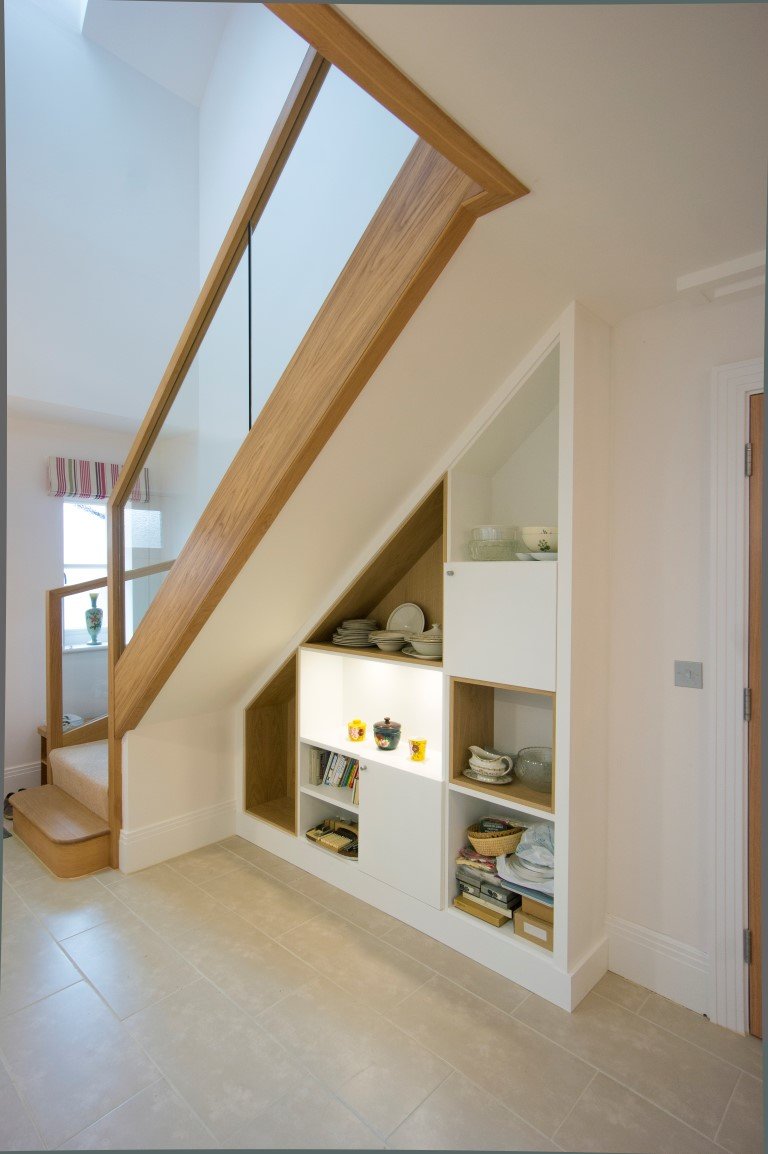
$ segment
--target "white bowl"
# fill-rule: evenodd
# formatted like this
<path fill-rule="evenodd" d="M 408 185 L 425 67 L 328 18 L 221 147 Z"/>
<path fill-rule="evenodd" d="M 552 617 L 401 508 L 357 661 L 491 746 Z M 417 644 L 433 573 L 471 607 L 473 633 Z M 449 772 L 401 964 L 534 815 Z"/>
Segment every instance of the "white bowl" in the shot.
<path fill-rule="evenodd" d="M 416 639 L 412 639 L 410 643 L 415 651 L 423 655 L 436 657 L 442 655 L 442 651 L 443 647 L 442 642 L 432 642 L 420 641 Z"/>
<path fill-rule="evenodd" d="M 405 640 L 396 641 L 388 640 L 383 640 L 374 642 L 380 650 L 386 652 L 396 652 L 401 651 L 405 644 Z"/>
<path fill-rule="evenodd" d="M 557 552 L 558 531 L 556 526 L 527 526 L 520 529 L 522 540 L 526 547 L 533 552 Z"/>

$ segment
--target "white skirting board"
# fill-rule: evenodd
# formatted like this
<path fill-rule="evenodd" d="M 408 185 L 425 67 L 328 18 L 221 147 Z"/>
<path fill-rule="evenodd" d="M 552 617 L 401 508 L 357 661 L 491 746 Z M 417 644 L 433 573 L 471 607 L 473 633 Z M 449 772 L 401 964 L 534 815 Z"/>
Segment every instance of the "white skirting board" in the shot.
<path fill-rule="evenodd" d="M 132 873 L 228 837 L 235 832 L 235 799 L 167 820 L 133 830 L 122 830 L 120 836 L 120 871 L 126 873 Z"/>
<path fill-rule="evenodd" d="M 609 914 L 606 919 L 609 948 L 608 964 L 610 970 L 700 1014 L 710 1013 L 708 998 L 709 958 L 706 953 L 670 937 Z"/>
<path fill-rule="evenodd" d="M 511 939 L 494 928 L 450 908 L 439 910 L 398 891 L 361 871 L 356 863 L 342 860 L 311 844 L 307 839 L 291 835 L 242 811 L 237 814 L 236 832 L 245 839 L 417 929 L 559 1006 L 571 1011 L 607 968 L 607 943 L 603 938 L 573 972 L 568 973 L 554 966 L 552 956 L 520 939 Z"/>
<path fill-rule="evenodd" d="M 11 791 L 16 791 L 21 788 L 32 788 L 41 785 L 41 766 L 39 761 L 14 767 L 4 767 L 4 783 L 3 796 Z"/>

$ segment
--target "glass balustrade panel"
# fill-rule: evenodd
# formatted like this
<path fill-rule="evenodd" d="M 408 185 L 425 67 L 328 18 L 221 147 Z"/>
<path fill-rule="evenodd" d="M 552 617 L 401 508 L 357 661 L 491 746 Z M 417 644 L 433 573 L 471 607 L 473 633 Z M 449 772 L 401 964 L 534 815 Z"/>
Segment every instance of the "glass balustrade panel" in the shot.
<path fill-rule="evenodd" d="M 252 421 L 257 417 L 362 236 L 417 139 L 414 133 L 338 70 L 331 67 L 271 197 L 253 233 L 251 250 L 252 310 Z"/>
<path fill-rule="evenodd" d="M 107 710 L 108 647 L 107 596 L 106 588 L 100 588 L 91 593 L 85 592 L 64 596 L 61 605 L 64 644 L 62 654 L 62 704 L 65 730 L 106 714 Z M 89 581 L 91 577 L 86 570 L 81 570 L 77 581 Z M 102 575 L 94 572 L 93 577 Z"/>
<path fill-rule="evenodd" d="M 165 577 L 165 569 L 134 580 L 129 577 L 132 571 L 156 567 L 172 561 L 178 556 L 245 437 L 249 427 L 248 304 L 249 300 L 247 250 L 241 259 L 164 422 L 130 500 L 124 508 L 125 638 L 127 644 Z"/>

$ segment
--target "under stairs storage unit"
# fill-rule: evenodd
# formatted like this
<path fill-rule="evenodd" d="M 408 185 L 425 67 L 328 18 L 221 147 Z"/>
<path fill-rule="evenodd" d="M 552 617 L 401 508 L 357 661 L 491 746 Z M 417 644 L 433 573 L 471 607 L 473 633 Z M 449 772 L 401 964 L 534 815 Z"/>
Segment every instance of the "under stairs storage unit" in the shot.
<path fill-rule="evenodd" d="M 567 1009 L 574 1007 L 606 970 L 605 897 L 607 645 L 605 619 L 606 447 L 609 329 L 575 303 L 535 348 L 468 432 L 466 445 L 446 473 L 378 552 L 245 711 L 244 808 L 236 823 L 239 834 L 417 928 Z M 554 848 L 554 878 L 538 907 L 548 909 L 545 942 L 517 933 L 510 912 L 484 917 L 485 889 L 472 905 L 465 892 L 458 905 L 457 855 L 463 859 L 468 827 L 486 816 L 529 827 Z M 370 648 L 348 649 L 331 644 L 333 632 L 344 619 L 373 618 L 383 627 L 392 608 L 408 600 L 445 631 L 443 661 L 429 661 Z M 516 755 L 527 746 L 551 748 L 551 782 L 501 770 L 501 781 L 477 780 L 468 761 L 471 746 Z M 500 560 L 478 560 L 471 530 L 481 525 L 558 527 L 554 549 L 517 539 Z M 359 839 L 357 861 L 321 849 L 304 836 L 318 823 L 333 819 L 357 823 Z M 339 788 L 317 776 L 322 752 L 357 771 L 357 789 Z M 386 715 L 402 722 L 402 742 L 394 752 L 376 747 L 371 734 L 373 723 Z M 288 810 L 297 796 L 295 825 L 275 820 L 268 807 L 281 802 Z M 368 723 L 365 741 L 349 741 L 346 724 L 359 717 Z M 427 739 L 426 761 L 410 760 L 407 738 Z M 494 872 L 517 867 L 521 861 L 500 856 Z M 526 895 L 516 876 L 506 878 L 515 893 Z"/>

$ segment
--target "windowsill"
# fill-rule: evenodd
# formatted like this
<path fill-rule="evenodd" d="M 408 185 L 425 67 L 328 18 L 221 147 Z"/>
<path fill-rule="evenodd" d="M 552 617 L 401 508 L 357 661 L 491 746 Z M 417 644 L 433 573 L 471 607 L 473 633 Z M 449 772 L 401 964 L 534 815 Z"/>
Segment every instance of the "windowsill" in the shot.
<path fill-rule="evenodd" d="M 90 652 L 108 649 L 108 642 L 99 642 L 95 644 L 88 643 L 71 645 L 63 647 L 63 654 L 73 653 Z"/>

